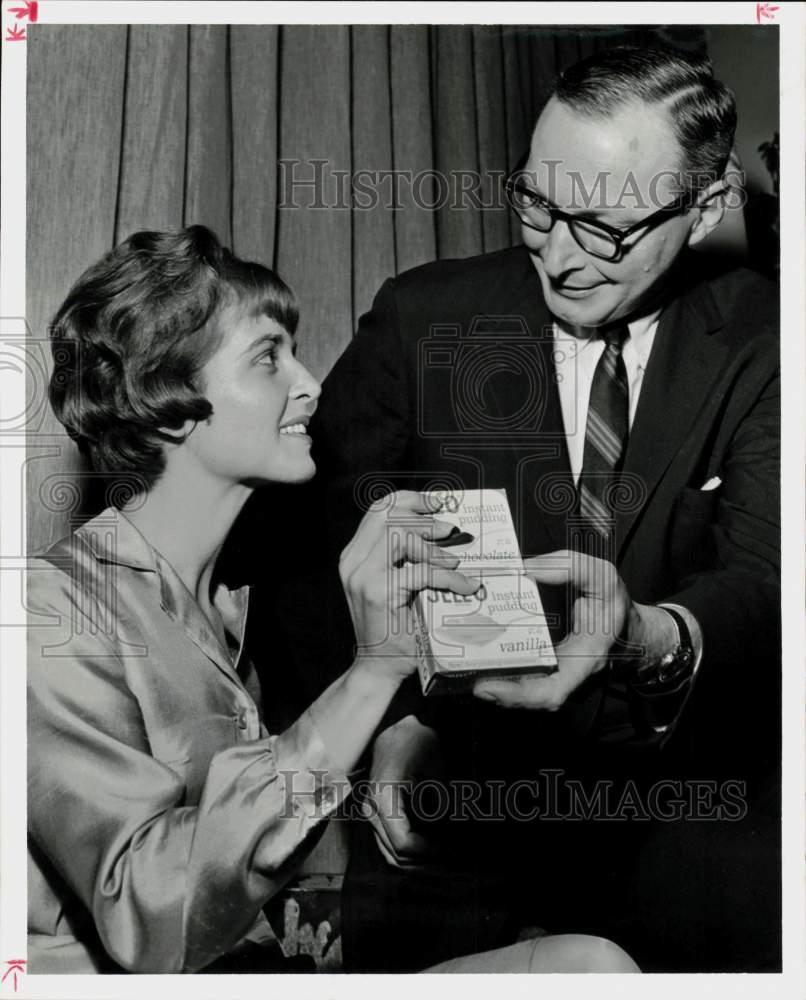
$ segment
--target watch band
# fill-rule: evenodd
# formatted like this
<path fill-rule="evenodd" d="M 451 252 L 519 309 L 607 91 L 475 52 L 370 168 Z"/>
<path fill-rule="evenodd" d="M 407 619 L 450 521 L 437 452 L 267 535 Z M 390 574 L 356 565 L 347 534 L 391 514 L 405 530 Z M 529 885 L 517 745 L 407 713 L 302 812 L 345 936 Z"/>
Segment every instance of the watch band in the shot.
<path fill-rule="evenodd" d="M 662 693 L 677 689 L 692 677 L 695 655 L 692 639 L 687 623 L 679 612 L 665 605 L 657 605 L 671 617 L 675 624 L 678 636 L 676 647 L 656 661 L 639 668 L 636 675 L 630 682 L 632 687 L 639 692 L 649 694 Z"/>
<path fill-rule="evenodd" d="M 678 630 L 679 644 L 684 646 L 693 647 L 691 634 L 685 619 L 675 608 L 665 604 L 656 605 L 661 608 L 673 618 Z"/>

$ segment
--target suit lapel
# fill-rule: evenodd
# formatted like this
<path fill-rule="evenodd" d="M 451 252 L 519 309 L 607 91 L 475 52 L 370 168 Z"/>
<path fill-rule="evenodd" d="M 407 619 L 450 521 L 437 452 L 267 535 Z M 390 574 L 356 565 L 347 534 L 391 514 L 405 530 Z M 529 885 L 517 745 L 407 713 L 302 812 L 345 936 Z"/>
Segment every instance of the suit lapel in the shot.
<path fill-rule="evenodd" d="M 621 551 L 638 516 L 649 501 L 663 474 L 682 446 L 698 414 L 711 395 L 715 383 L 726 359 L 727 348 L 710 334 L 722 326 L 722 318 L 707 284 L 702 284 L 687 293 L 675 297 L 662 313 L 644 379 L 625 458 L 624 474 L 639 479 L 641 500 L 630 509 L 619 511 L 616 518 L 617 537 Z"/>
<path fill-rule="evenodd" d="M 536 552 L 542 529 L 556 548 L 568 546 L 568 516 L 573 507 L 574 490 L 553 359 L 552 318 L 545 305 L 538 278 L 525 247 L 483 296 L 480 320 L 494 329 L 504 308 L 507 320 L 522 317 L 528 342 L 538 363 L 531 375 L 516 364 L 485 384 L 485 403 L 495 423 L 502 427 L 501 435 L 487 435 L 488 469 L 500 469 L 505 481 L 513 484 L 515 518 L 521 525 L 521 543 Z M 625 458 L 624 472 L 641 480 L 640 502 L 617 514 L 617 536 L 621 551 L 633 527 L 711 393 L 726 360 L 727 348 L 711 335 L 723 325 L 722 316 L 706 282 L 687 290 L 682 282 L 661 316 L 646 372 Z M 506 418 L 513 413 L 512 399 L 524 399 L 524 383 L 536 375 L 539 388 L 534 397 L 541 414 L 535 430 L 523 432 L 506 429 L 517 423 Z"/>
<path fill-rule="evenodd" d="M 505 470 L 505 481 L 511 483 L 514 494 L 510 500 L 525 552 L 538 550 L 542 531 L 547 532 L 553 545 L 559 549 L 567 544 L 566 519 L 566 501 L 574 492 L 558 390 L 554 376 L 552 318 L 545 305 L 538 277 L 527 250 L 522 248 L 500 280 L 492 284 L 484 298 L 490 310 L 482 319 L 490 324 L 500 317 L 503 303 L 510 330 L 513 319 L 522 319 L 522 332 L 509 341 L 515 349 L 512 367 L 489 381 L 486 394 L 487 408 L 504 430 L 495 446 Z M 534 404 L 529 413 L 513 417 L 513 401 L 526 399 L 530 394 Z M 502 338 L 513 336 L 501 329 Z M 491 453 L 492 465 L 498 464 Z M 526 349 L 518 354 L 521 345 Z"/>

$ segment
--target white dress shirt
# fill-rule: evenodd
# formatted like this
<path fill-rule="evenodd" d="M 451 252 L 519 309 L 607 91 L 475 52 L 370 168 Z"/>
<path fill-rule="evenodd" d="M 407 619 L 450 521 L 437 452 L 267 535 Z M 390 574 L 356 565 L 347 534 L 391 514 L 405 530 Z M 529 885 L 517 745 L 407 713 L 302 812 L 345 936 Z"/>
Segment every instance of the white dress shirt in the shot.
<path fill-rule="evenodd" d="M 590 394 L 596 366 L 605 349 L 605 341 L 591 328 L 573 328 L 555 320 L 553 327 L 555 369 L 572 475 L 576 484 L 583 465 L 586 425 Z M 658 325 L 659 310 L 628 324 L 629 336 L 623 346 L 622 355 L 627 373 L 629 401 L 629 427 L 633 422 L 644 374 Z"/>
<path fill-rule="evenodd" d="M 586 425 L 591 389 L 596 368 L 605 348 L 605 341 L 594 329 L 571 327 L 555 319 L 553 326 L 553 356 L 573 483 L 577 484 L 583 465 Z M 628 324 L 629 335 L 623 344 L 622 355 L 627 375 L 629 408 L 628 415 L 629 428 L 632 427 L 645 372 L 656 333 L 660 314 L 659 310 Z M 695 660 L 692 675 L 692 681 L 699 668 L 703 651 L 702 631 L 696 619 L 687 608 L 674 604 L 667 605 L 682 614 L 691 634 Z M 667 735 L 674 726 L 653 726 L 658 734 Z M 683 699 L 677 715 L 687 700 L 687 694 Z"/>

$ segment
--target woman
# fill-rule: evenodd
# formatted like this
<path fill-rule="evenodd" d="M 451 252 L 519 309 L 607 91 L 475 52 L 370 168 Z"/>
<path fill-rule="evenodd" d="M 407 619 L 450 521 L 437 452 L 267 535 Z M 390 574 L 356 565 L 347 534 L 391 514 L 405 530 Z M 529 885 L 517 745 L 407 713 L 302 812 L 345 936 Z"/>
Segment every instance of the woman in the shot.
<path fill-rule="evenodd" d="M 111 506 L 33 562 L 29 575 L 29 972 L 91 971 L 197 972 L 266 930 L 262 907 L 288 881 L 321 825 L 349 792 L 349 776 L 401 680 L 416 668 L 408 619 L 411 596 L 426 585 L 470 595 L 478 585 L 455 571 L 457 561 L 434 544 L 451 530 L 419 494 L 398 494 L 367 512 L 339 565 L 357 636 L 356 660 L 285 733 L 270 736 L 261 720 L 259 683 L 242 650 L 247 590 L 230 591 L 216 576 L 216 558 L 243 503 L 258 484 L 304 482 L 314 474 L 306 428 L 321 388 L 295 357 L 296 304 L 290 291 L 269 269 L 237 259 L 207 229 L 196 225 L 176 234 L 137 233 L 81 276 L 54 319 L 51 400 L 55 412 L 97 473 L 127 486 Z M 496 960 L 523 969 L 582 963 L 624 967 L 629 960 L 608 942 L 551 939 L 507 948 Z"/>

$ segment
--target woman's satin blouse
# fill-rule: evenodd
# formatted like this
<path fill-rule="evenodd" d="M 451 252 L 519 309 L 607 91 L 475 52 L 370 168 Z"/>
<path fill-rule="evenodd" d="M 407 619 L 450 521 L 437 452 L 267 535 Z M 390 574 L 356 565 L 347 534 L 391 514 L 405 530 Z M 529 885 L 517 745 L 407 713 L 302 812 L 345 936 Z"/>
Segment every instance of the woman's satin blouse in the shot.
<path fill-rule="evenodd" d="M 36 953 L 63 950 L 66 966 L 103 968 L 103 959 L 93 952 L 93 938 L 117 967 L 137 972 L 192 972 L 203 968 L 238 943 L 261 916 L 261 908 L 294 873 L 305 852 L 306 841 L 350 791 L 347 777 L 334 768 L 307 712 L 282 735 L 269 735 L 259 716 L 260 691 L 252 665 L 241 652 L 248 592 L 218 586 L 214 601 L 224 620 L 230 648 L 224 647 L 175 571 L 120 512 L 111 507 L 31 562 L 28 574 L 29 633 L 28 680 L 29 971 L 36 972 Z"/>

